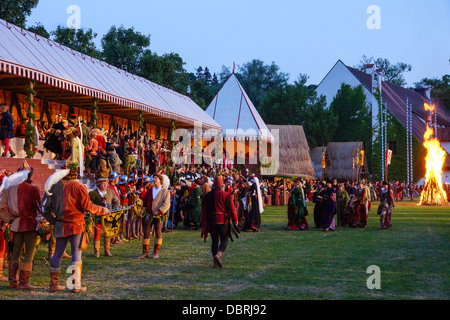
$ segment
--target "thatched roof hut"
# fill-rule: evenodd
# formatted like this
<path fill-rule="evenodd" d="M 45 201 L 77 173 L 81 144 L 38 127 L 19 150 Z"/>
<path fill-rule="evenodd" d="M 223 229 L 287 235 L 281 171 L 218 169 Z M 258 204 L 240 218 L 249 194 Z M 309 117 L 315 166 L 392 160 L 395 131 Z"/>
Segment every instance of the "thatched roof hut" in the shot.
<path fill-rule="evenodd" d="M 329 167 L 330 165 L 329 157 L 327 152 L 327 148 L 326 146 L 324 147 L 316 147 L 311 149 L 310 152 L 310 156 L 313 164 L 314 172 L 314 177 L 318 179 L 322 179 L 322 172 L 323 168 L 322 167 L 322 152 L 325 152 L 326 167 Z"/>
<path fill-rule="evenodd" d="M 267 126 L 274 135 L 274 130 L 278 130 L 279 164 L 278 171 L 273 175 L 285 177 L 293 177 L 314 178 L 314 171 L 313 164 L 310 157 L 309 151 L 309 147 L 303 127 L 300 125 L 274 125 L 268 124 Z"/>
<path fill-rule="evenodd" d="M 325 169 L 327 177 L 335 179 L 346 179 L 351 180 L 363 177 L 367 174 L 366 166 L 362 166 L 358 175 L 358 166 L 355 162 L 355 169 L 353 169 L 353 157 L 357 148 L 359 151 L 364 150 L 364 143 L 357 141 L 355 142 L 332 142 L 328 143 L 327 148 L 327 152 L 329 156 L 330 161 L 330 165 Z M 364 164 L 367 164 L 365 154 L 364 152 Z"/>

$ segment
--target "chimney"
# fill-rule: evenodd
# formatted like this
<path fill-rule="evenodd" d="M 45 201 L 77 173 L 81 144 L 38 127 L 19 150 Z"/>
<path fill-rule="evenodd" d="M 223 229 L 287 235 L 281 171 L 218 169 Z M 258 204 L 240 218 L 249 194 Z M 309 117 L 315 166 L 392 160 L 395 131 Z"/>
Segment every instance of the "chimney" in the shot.
<path fill-rule="evenodd" d="M 414 88 L 414 91 L 420 94 L 425 98 L 429 100 L 431 99 L 431 87 L 416 87 L 418 88 Z"/>
<path fill-rule="evenodd" d="M 368 74 L 373 75 L 373 74 L 375 70 L 375 65 L 373 64 L 367 64 L 365 68 L 365 72 Z"/>

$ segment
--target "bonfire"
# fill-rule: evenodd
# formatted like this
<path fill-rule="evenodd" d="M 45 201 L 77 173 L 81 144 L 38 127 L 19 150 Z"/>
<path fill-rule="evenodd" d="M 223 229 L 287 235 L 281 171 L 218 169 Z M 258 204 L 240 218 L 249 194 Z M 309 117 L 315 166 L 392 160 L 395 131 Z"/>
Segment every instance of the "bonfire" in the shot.
<path fill-rule="evenodd" d="M 442 180 L 442 170 L 446 155 L 445 150 L 440 145 L 439 140 L 435 137 L 433 129 L 427 124 L 427 128 L 424 137 L 424 142 L 423 144 L 427 151 L 426 159 L 426 173 L 424 187 L 420 199 L 419 205 L 447 206 L 449 205 L 446 193 L 443 187 Z M 430 110 L 431 113 L 434 109 L 435 105 L 425 104 L 425 110 Z"/>

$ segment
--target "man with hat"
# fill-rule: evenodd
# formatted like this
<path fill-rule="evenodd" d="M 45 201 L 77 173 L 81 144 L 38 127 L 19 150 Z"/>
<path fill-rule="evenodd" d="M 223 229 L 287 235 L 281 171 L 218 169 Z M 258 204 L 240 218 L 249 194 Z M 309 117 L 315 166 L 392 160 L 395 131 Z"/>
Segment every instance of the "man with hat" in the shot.
<path fill-rule="evenodd" d="M 155 173 L 153 177 L 154 186 L 148 189 L 145 197 L 143 200 L 143 205 L 146 210 L 142 218 L 144 235 L 143 238 L 143 254 L 137 258 L 139 259 L 148 258 L 150 247 L 150 237 L 153 226 L 155 233 L 155 239 L 153 257 L 155 259 L 159 258 L 159 253 L 162 243 L 162 230 L 163 222 L 170 207 L 170 190 L 163 185 L 164 178 L 161 174 Z"/>
<path fill-rule="evenodd" d="M 212 190 L 205 195 L 202 200 L 202 227 L 201 236 L 205 242 L 209 232 L 212 238 L 211 251 L 214 261 L 213 268 L 223 268 L 222 257 L 227 247 L 229 235 L 231 234 L 231 223 L 230 219 L 232 219 L 233 223 L 237 225 L 238 219 L 235 207 L 230 194 L 224 191 L 224 184 L 222 179 L 220 176 L 216 176 L 213 183 Z"/>
<path fill-rule="evenodd" d="M 86 291 L 86 287 L 81 286 L 82 261 L 81 256 L 81 246 L 83 234 L 86 230 L 86 225 L 84 217 L 85 212 L 95 215 L 104 215 L 109 214 L 108 208 L 93 204 L 89 197 L 86 186 L 79 181 L 70 179 L 70 170 L 60 170 L 51 175 L 46 183 L 45 195 L 42 201 L 43 207 L 43 214 L 47 221 L 54 225 L 53 235 L 56 239 L 55 251 L 51 259 L 50 276 L 50 292 L 56 292 L 66 288 L 59 285 L 59 276 L 61 268 L 61 259 L 68 242 L 71 242 L 72 256 L 71 267 L 75 283 L 73 290 L 75 292 Z M 62 182 L 63 178 L 67 182 Z"/>
<path fill-rule="evenodd" d="M 107 178 L 101 177 L 97 180 L 96 187 L 89 193 L 89 197 L 93 204 L 111 209 L 115 209 L 120 207 L 120 201 L 112 189 L 108 188 L 109 182 Z M 95 216 L 94 233 L 94 256 L 98 258 L 100 254 L 100 240 L 102 229 L 102 216 Z M 112 255 L 110 252 L 110 247 L 111 239 L 104 236 L 104 252 L 105 256 L 112 257 Z"/>

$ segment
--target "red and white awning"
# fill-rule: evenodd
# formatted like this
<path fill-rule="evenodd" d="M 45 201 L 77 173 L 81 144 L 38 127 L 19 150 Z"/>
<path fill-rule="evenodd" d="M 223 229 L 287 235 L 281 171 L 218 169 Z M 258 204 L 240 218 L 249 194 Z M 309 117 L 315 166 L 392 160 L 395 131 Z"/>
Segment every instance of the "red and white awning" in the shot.
<path fill-rule="evenodd" d="M 138 76 L 131 74 L 99 60 L 92 58 L 53 41 L 40 36 L 0 19 L 0 71 L 33 80 L 68 91 L 83 95 L 90 96 L 125 107 L 139 110 L 162 117 L 192 124 L 196 121 L 200 121 L 205 129 L 215 129 L 220 130 L 221 126 L 188 97 Z"/>

